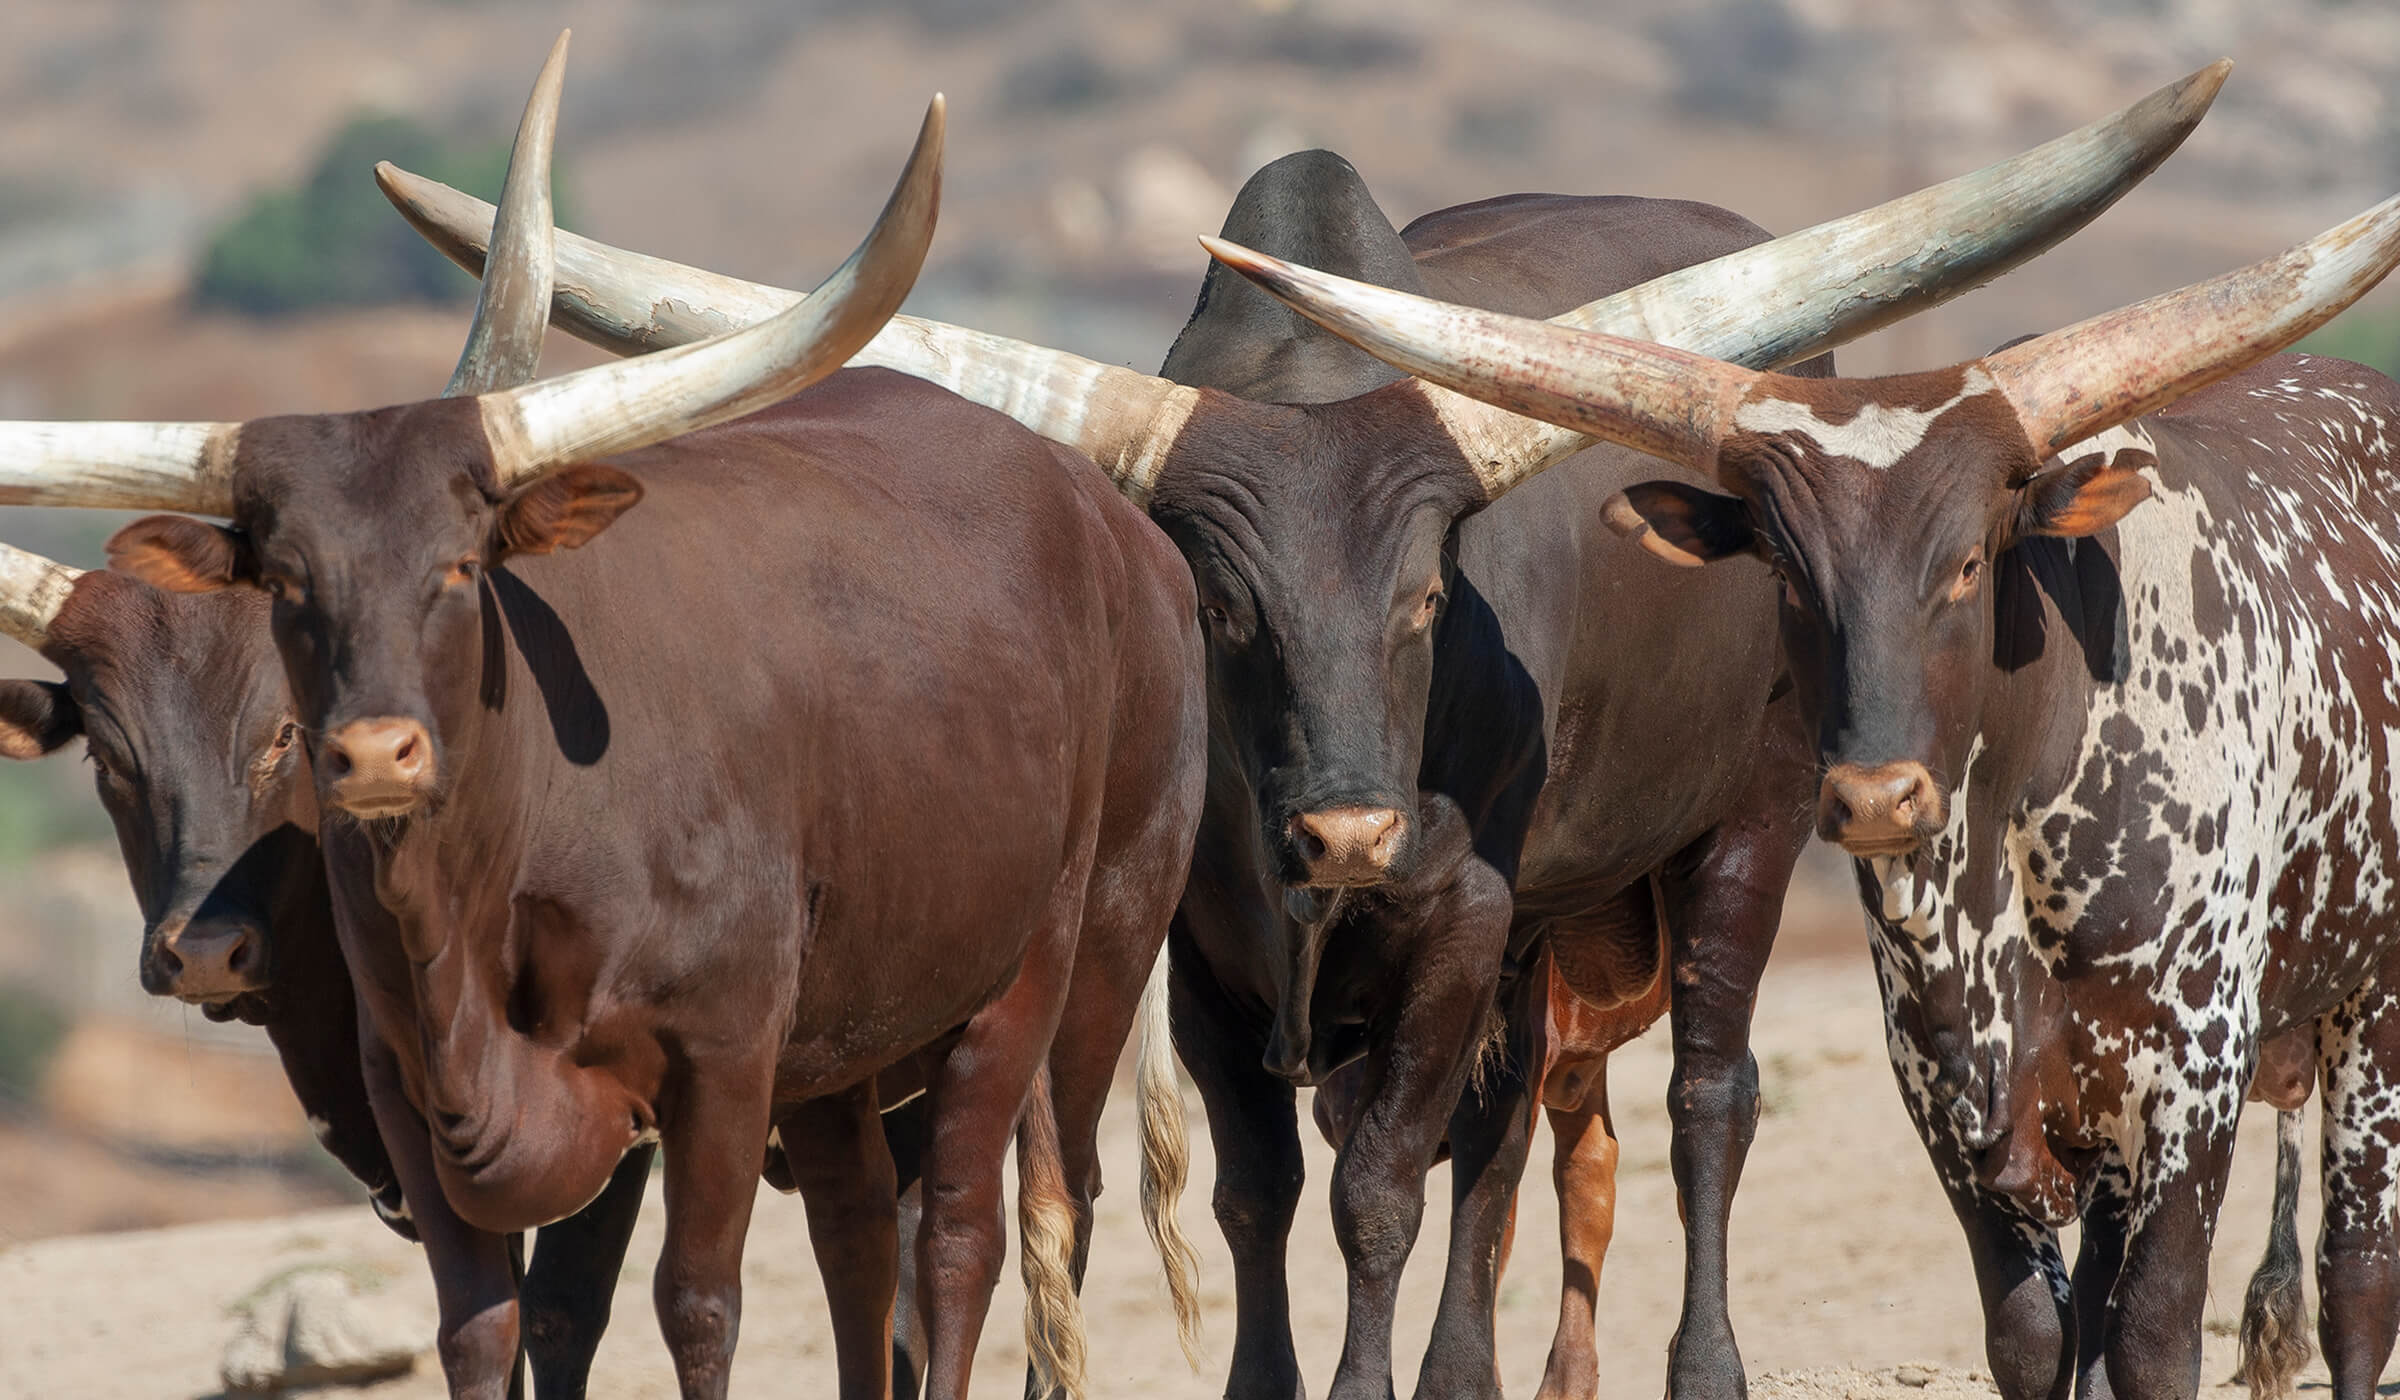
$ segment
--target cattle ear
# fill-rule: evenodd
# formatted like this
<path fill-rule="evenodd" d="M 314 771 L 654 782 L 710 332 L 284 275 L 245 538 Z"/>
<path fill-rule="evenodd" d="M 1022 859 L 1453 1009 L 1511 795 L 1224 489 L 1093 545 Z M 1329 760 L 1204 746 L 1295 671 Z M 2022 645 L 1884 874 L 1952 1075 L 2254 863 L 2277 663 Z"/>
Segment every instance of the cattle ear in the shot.
<path fill-rule="evenodd" d="M 1661 558 L 1680 566 L 1693 567 L 1754 550 L 1756 540 L 1745 503 L 1739 498 L 1706 491 L 1669 481 L 1639 483 L 1610 497 L 1602 507 L 1602 517 L 1610 527 Z"/>
<path fill-rule="evenodd" d="M 156 515 L 137 520 L 117 531 L 106 544 L 111 566 L 170 592 L 211 592 L 238 584 L 258 583 L 257 561 L 247 534 L 179 515 Z"/>
<path fill-rule="evenodd" d="M 13 679 L 0 681 L 0 757 L 27 761 L 50 753 L 81 732 L 80 709 L 64 684 L 44 681 Z"/>
<path fill-rule="evenodd" d="M 496 525 L 501 554 L 543 554 L 580 547 L 606 529 L 620 515 L 640 501 L 644 489 L 637 479 L 617 469 L 589 464 L 574 464 L 544 475 L 517 491 L 500 506 Z"/>
<path fill-rule="evenodd" d="M 2086 537 L 2114 524 L 2151 494 L 2150 482 L 2139 473 L 2156 462 L 2152 453 L 2129 447 L 2110 452 L 2092 452 L 2019 487 L 2014 532 L 2020 537 L 2042 535 L 2058 537 Z"/>

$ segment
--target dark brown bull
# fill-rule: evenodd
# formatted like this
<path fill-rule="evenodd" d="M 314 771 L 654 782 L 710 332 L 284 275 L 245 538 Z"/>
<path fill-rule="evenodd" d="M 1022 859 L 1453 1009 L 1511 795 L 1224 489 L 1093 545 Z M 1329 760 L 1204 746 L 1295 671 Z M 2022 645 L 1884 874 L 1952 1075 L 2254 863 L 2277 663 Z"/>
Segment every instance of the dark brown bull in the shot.
<path fill-rule="evenodd" d="M 145 926 L 138 969 L 144 990 L 199 1006 L 206 1017 L 262 1026 L 319 1141 L 365 1186 L 379 1217 L 409 1240 L 417 1232 L 373 1118 L 360 1068 L 356 1000 L 339 945 L 317 832 L 320 809 L 296 714 L 268 628 L 268 602 L 254 591 L 168 594 L 121 572 L 85 573 L 0 545 L 0 628 L 60 667 L 63 681 L 0 680 L 0 755 L 30 759 L 82 737 L 99 799 L 113 822 Z M 522 1329 L 538 1395 L 579 1396 L 603 1330 L 654 1148 L 629 1153 L 608 1190 L 586 1210 L 543 1230 L 521 1290 Z M 547 237 L 499 258 L 512 271 L 489 284 L 450 393 L 529 380 L 548 315 Z M 537 84 L 518 138 L 521 154 L 503 196 L 505 228 L 548 230 L 547 151 L 563 69 L 563 36 Z M 537 255 L 545 265 L 534 286 L 518 267 Z"/>
<path fill-rule="evenodd" d="M 1674 1170 L 1689 1216 L 1685 1315 L 1669 1370 L 1679 1395 L 1737 1394 L 1744 1382 L 1724 1304 L 1725 1222 L 1756 1112 L 1747 1024 L 1811 785 L 1797 720 L 1776 695 L 1772 594 L 1763 575 L 1665 580 L 1628 571 L 1625 549 L 1582 523 L 1640 467 L 1605 449 L 1544 474 L 1591 443 L 1368 366 L 1228 279 L 1213 276 L 1161 379 L 931 322 L 897 319 L 861 359 L 926 376 L 1084 450 L 1132 483 L 1193 566 L 1208 627 L 1212 753 L 1208 808 L 1175 940 L 1177 1041 L 1209 1107 L 1219 1157 L 1216 1211 L 1235 1257 L 1237 1320 L 1229 1393 L 1287 1399 L 1301 1390 L 1285 1300 L 1284 1245 L 1302 1185 L 1293 1088 L 1361 1060 L 1361 1108 L 1335 1166 L 1333 1222 L 1349 1268 L 1349 1324 L 1335 1396 L 1389 1393 L 1392 1300 L 1421 1215 L 1425 1176 L 1444 1137 L 1453 1145 L 1454 1222 L 1441 1312 L 1420 1371 L 1419 1393 L 1448 1396 L 1492 1389 L 1495 1261 L 1527 1145 L 1532 989 L 1513 987 L 1514 1041 L 1480 1092 L 1461 1099 L 1507 966 L 1529 963 L 1543 939 L 1646 955 L 1656 928 L 1625 909 L 1656 878 L 1674 943 Z M 1704 205 L 1527 195 L 1440 212 L 1396 234 L 1345 163 L 1321 153 L 1281 161 L 1252 182 L 1227 225 L 1389 280 L 1586 326 L 1606 325 L 1769 364 L 1789 362 L 1936 300 L 2064 238 L 2175 145 L 2222 80 L 2215 68 L 2044 151 L 1887 208 L 1610 294 L 1759 239 L 1756 228 Z M 791 296 L 561 236 L 563 324 L 618 350 L 676 343 L 786 306 Z M 387 187 L 434 240 L 472 269 L 488 214 L 440 189 L 387 170 Z M 1712 643 L 1678 650 L 1695 627 Z"/>
<path fill-rule="evenodd" d="M 119 563 L 179 589 L 259 585 L 314 754 L 340 938 L 367 1013 L 368 1092 L 442 1283 L 444 1361 L 494 1395 L 517 1327 L 499 1236 L 578 1209 L 653 1131 L 667 1157 L 668 1233 L 655 1291 L 685 1392 L 722 1394 L 738 1317 L 740 1244 L 765 1144 L 806 1194 L 830 1289 L 845 1394 L 885 1392 L 896 1250 L 893 1169 L 877 1119 L 879 1085 L 922 1084 L 930 1101 L 917 1281 L 930 1318 L 929 1389 L 959 1396 L 1002 1254 L 1000 1161 L 1017 1133 L 1034 1353 L 1052 1383 L 1075 1389 L 1081 1349 L 1071 1290 L 1098 1103 L 1054 1104 L 1044 1054 L 1113 1063 L 1181 886 L 1201 777 L 1194 605 L 1174 554 L 1089 464 L 949 395 L 894 375 L 843 375 L 803 399 L 713 429 L 822 375 L 871 336 L 912 279 L 932 227 L 939 104 L 875 237 L 808 305 L 721 343 L 519 389 L 377 411 L 220 425 L 35 425 L 11 429 L 7 496 L 56 503 L 154 503 L 233 517 L 232 531 L 166 516 L 135 524 L 112 542 Z M 1059 1022 L 1069 985 L 1105 990 Z"/>
<path fill-rule="evenodd" d="M 1887 997 L 1895 1071 L 1967 1228 L 1986 1296 L 1994 1371 L 2010 1397 L 2105 1389 L 2119 1398 L 2196 1393 L 2208 1248 L 2244 1095 L 2254 1082 L 2282 1109 L 2297 1103 L 2296 1074 L 2266 1047 L 2311 1038 L 2326 1096 L 2320 1334 L 2339 1397 L 2370 1396 L 2399 1331 L 2400 950 L 2389 908 L 2400 869 L 2400 812 L 2393 808 L 2394 632 L 2400 606 L 2400 487 L 2393 460 L 2400 385 L 2347 361 L 2269 354 L 2324 322 L 2400 263 L 2400 198 L 2272 260 L 1943 370 L 1860 382 L 1791 380 L 1650 346 L 1425 302 L 1223 250 L 1280 296 L 1417 374 L 1690 465 L 1732 495 L 1659 480 L 1611 502 L 1609 521 L 1677 564 L 1758 555 L 1785 579 L 1784 634 L 1797 688 L 1818 735 L 1820 831 L 1854 853 Z M 2081 1185 L 2085 1249 L 2070 1282 L 2045 1215 L 1998 1187 L 1990 1157 L 2033 1126 Z M 2027 1069 L 2054 1059 L 2027 1035 L 2058 1038 L 2067 1080 L 2026 1103 Z"/>

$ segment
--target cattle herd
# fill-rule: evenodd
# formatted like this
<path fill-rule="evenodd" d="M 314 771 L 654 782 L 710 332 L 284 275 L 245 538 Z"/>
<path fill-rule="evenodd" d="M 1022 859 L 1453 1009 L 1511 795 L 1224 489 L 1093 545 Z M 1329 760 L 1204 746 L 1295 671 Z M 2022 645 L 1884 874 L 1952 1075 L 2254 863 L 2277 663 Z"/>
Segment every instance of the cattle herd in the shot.
<path fill-rule="evenodd" d="M 1296 1088 L 1313 1086 L 1349 1300 L 1333 1397 L 1391 1394 L 1395 1291 L 1442 1157 L 1456 1205 L 1419 1396 L 1496 1395 L 1494 1307 L 1537 1107 L 1554 1127 L 1566 1289 L 1542 1395 L 1595 1395 L 1594 1294 L 1615 1200 L 1607 1054 L 1664 1016 L 1673 1036 L 1671 1168 L 1687 1226 L 1685 1298 L 1667 1375 L 1680 1398 L 1745 1393 L 1725 1292 L 1728 1215 L 1759 1111 L 1748 1022 L 1794 864 L 1812 831 L 1853 857 L 1899 1090 L 1967 1236 L 2003 1396 L 2192 1396 L 2199 1387 L 2206 1258 L 2245 1100 L 2281 1112 L 2274 1240 L 2244 1316 L 2245 1378 L 2274 1395 L 2307 1357 L 2295 1221 L 2302 1105 L 2323 1092 L 2319 1339 L 2341 1400 L 2371 1396 L 2400 1329 L 2400 385 L 2355 363 L 2281 352 L 2400 262 L 2400 199 L 2267 261 L 1940 369 L 1846 380 L 1828 350 L 1998 275 L 2067 238 L 2173 153 L 2227 77 L 2221 63 L 2003 164 L 1780 240 L 1709 205 L 1626 197 L 1501 196 L 1393 226 L 1341 158 L 1313 151 L 1267 165 L 1235 199 L 1191 318 L 1156 376 L 896 313 L 934 233 L 944 115 L 938 97 L 877 226 L 812 294 L 739 282 L 554 231 L 547 190 L 565 38 L 536 82 L 498 208 L 387 165 L 377 178 L 419 232 L 484 281 L 466 352 L 442 397 L 384 409 L 221 423 L 0 424 L 0 503 L 146 509 L 89 573 L 0 546 L 0 623 L 65 677 L 0 683 L 0 754 L 29 760 L 82 738 L 144 916 L 142 986 L 265 1028 L 318 1134 L 431 1267 L 453 1395 L 581 1396 L 656 1155 L 666 1211 L 654 1302 L 685 1395 L 726 1393 L 755 1176 L 803 1196 L 845 1397 L 960 1396 L 1006 1252 L 1010 1144 L 1033 1395 L 1086 1393 L 1081 1312 L 1103 1101 L 1135 1036 L 1142 1204 L 1187 1350 L 1200 1320 L 1193 1253 L 1174 1216 L 1189 1165 L 1177 1057 L 1206 1107 L 1236 1299 L 1226 1395 L 1301 1397 L 1284 1258 L 1303 1188 Z M 625 358 L 546 381 L 533 368 L 552 322 Z"/>

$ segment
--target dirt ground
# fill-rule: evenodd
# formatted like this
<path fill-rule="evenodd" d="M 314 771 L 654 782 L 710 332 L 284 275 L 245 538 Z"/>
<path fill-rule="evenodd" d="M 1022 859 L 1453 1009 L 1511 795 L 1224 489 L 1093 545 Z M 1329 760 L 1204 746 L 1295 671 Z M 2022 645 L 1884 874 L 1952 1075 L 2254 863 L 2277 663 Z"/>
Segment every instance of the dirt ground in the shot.
<path fill-rule="evenodd" d="M 1857 956 L 1780 958 L 1763 991 L 1756 1032 L 1766 1108 L 1734 1219 L 1731 1303 L 1756 1397 L 1982 1396 L 1980 1320 L 1963 1244 L 1897 1100 L 1883 1051 L 1871 976 Z M 378 1272 L 391 1305 L 431 1324 L 431 1291 L 419 1259 L 359 1207 L 143 1232 L 44 1240 L 0 1254 L 0 1395 L 137 1400 L 214 1395 L 218 1354 L 232 1327 L 224 1308 L 270 1274 L 320 1261 Z M 1086 1292 L 1095 1396 L 1210 1396 L 1220 1393 L 1232 1329 L 1230 1266 L 1207 1211 L 1211 1159 L 1195 1099 L 1196 1179 L 1181 1216 L 1203 1253 L 1209 1365 L 1198 1377 L 1185 1370 L 1136 1206 L 1134 1141 L 1129 1116 L 1113 1104 L 1107 1130 L 1112 1187 L 1099 1204 L 1096 1261 Z M 1623 1144 L 1620 1212 L 1602 1286 L 1603 1394 L 1657 1396 L 1679 1304 L 1682 1244 L 1667 1161 L 1665 1037 L 1656 1033 L 1619 1054 L 1611 1088 Z M 735 1395 L 831 1393 L 834 1368 L 799 1202 L 762 1191 L 748 1247 L 743 1337 L 734 1382 Z M 2248 1120 L 2211 1270 L 2206 1393 L 2232 1395 L 2233 1325 L 2266 1229 L 2272 1154 L 2271 1117 Z M 1539 1383 L 1557 1303 L 1556 1204 L 1543 1178 L 1524 1193 L 1515 1262 L 1504 1284 L 1499 1321 L 1505 1387 L 1529 1396 Z M 1292 1252 L 1294 1323 L 1310 1388 L 1322 1395 L 1340 1351 L 1345 1291 L 1322 1200 L 1331 1156 L 1310 1133 L 1310 1184 Z M 600 1355 L 592 1394 L 610 1400 L 675 1393 L 647 1296 L 661 1228 L 655 1192 L 621 1279 L 614 1327 Z M 1402 1292 L 1397 1367 L 1406 1394 L 1437 1296 L 1446 1219 L 1447 1174 L 1436 1173 L 1423 1232 Z M 978 1395 L 1018 1395 L 1023 1357 L 1013 1265 L 993 1309 L 975 1379 Z M 440 1396 L 439 1373 L 428 1355 L 413 1376 L 366 1391 L 381 1400 Z M 2317 1208 L 2312 1180 L 2303 1207 L 2303 1237 L 2314 1237 Z M 1548 1162 L 1547 1133 L 1536 1142 L 1536 1165 Z"/>

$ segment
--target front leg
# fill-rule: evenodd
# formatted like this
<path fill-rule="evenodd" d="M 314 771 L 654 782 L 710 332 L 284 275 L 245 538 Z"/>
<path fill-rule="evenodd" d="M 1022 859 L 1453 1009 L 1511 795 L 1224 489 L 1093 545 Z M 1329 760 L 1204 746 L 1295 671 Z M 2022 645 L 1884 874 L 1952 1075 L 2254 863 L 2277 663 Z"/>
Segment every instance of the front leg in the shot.
<path fill-rule="evenodd" d="M 1293 1085 L 1263 1069 L 1267 1024 L 1236 1007 L 1213 977 L 1178 918 L 1170 937 L 1171 1022 L 1176 1049 L 1203 1101 L 1216 1161 L 1213 1209 L 1233 1260 L 1236 1318 L 1226 1400 L 1298 1400 L 1305 1395 L 1291 1332 L 1286 1267 L 1288 1240 L 1305 1176 Z"/>
<path fill-rule="evenodd" d="M 1548 995 L 1544 977 L 1523 975 L 1512 985 L 1507 1020 L 1498 1038 L 1478 1038 L 1469 1048 L 1468 1082 L 1449 1122 L 1454 1202 L 1448 1265 L 1442 1297 L 1416 1391 L 1428 1400 L 1460 1395 L 1498 1394 L 1495 1324 L 1499 1275 L 1505 1264 L 1518 1188 L 1529 1152 L 1532 1129 L 1531 1081 L 1544 1058 L 1537 1042 Z M 1498 924 L 1504 940 L 1509 908 L 1503 899 L 1481 913 Z"/>
<path fill-rule="evenodd" d="M 1734 1400 L 1747 1394 L 1745 1375 L 1726 1305 L 1729 1213 L 1758 1119 L 1758 1072 L 1748 1041 L 1757 988 L 1773 943 L 1791 870 L 1805 836 L 1784 812 L 1761 803 L 1741 823 L 1719 828 L 1678 856 L 1660 876 L 1663 915 L 1668 929 L 1673 1062 L 1669 1091 L 1672 1171 L 1686 1228 L 1684 1307 L 1669 1350 L 1668 1393 L 1684 1400 Z"/>
<path fill-rule="evenodd" d="M 2122 1162 L 2112 1150 L 2093 1172 L 2090 1188 L 2080 1216 L 2081 1242 L 2071 1282 L 2075 1330 L 2076 1394 L 2080 1400 L 2111 1400 L 2104 1345 L 2107 1311 L 2122 1270 L 2130 1225 L 2131 1181 Z"/>
<path fill-rule="evenodd" d="M 397 1065 L 382 1042 L 365 1037 L 360 1050 L 369 1101 L 432 1272 L 438 1308 L 437 1348 L 452 1400 L 500 1400 L 510 1395 L 518 1377 L 518 1314 L 515 1269 L 507 1236 L 478 1230 L 457 1217 L 437 1183 L 428 1127 L 401 1089 Z"/>
<path fill-rule="evenodd" d="M 628 1150 L 600 1197 L 573 1216 L 539 1229 L 531 1265 L 522 1284 L 520 1306 L 523 1332 L 537 1400 L 581 1400 L 586 1393 L 591 1365 L 611 1314 L 615 1288 L 643 1197 L 657 1147 L 647 1144 Z"/>
<path fill-rule="evenodd" d="M 1333 1400 L 1379 1400 L 1392 1394 L 1392 1324 L 1399 1280 L 1422 1220 L 1424 1183 L 1495 1009 L 1493 992 L 1508 931 L 1508 892 L 1488 867 L 1471 862 L 1462 869 L 1459 885 L 1431 904 L 1414 931 L 1360 928 L 1358 936 L 1379 939 L 1405 960 L 1391 971 L 1397 1006 L 1373 1037 L 1360 1097 L 1357 1125 L 1337 1155 L 1332 1186 L 1332 1224 L 1348 1270 L 1348 1312 L 1344 1346 L 1331 1394 Z M 1427 1381 L 1469 1386 L 1467 1393 L 1489 1394 L 1497 1385 L 1490 1363 L 1490 1317 L 1485 1314 L 1480 1355 L 1442 1356 Z M 1466 1225 L 1460 1247 L 1486 1251 L 1468 1267 L 1492 1272 L 1508 1203 L 1504 1191 Z M 1521 1171 L 1524 1150 L 1520 1138 L 1515 1161 Z"/>
<path fill-rule="evenodd" d="M 659 1120 L 665 1163 L 666 1232 L 653 1282 L 653 1301 L 684 1400 L 726 1395 L 741 1312 L 740 1266 L 770 1114 L 772 1057 L 763 1055 L 759 1063 L 712 1066 L 685 1064 L 674 1077 Z"/>
<path fill-rule="evenodd" d="M 2147 1124 L 2146 1158 L 2134 1162 L 2134 1191 L 2122 1262 L 2105 1316 L 2102 1344 L 2109 1390 L 2116 1400 L 2191 1400 L 2201 1385 L 2202 1326 L 2207 1298 L 2207 1262 L 2217 1210 L 2222 1199 L 2246 1075 L 2219 1102 L 2191 1103 L 2180 1129 L 2155 1111 Z M 2174 1100 L 2168 1091 L 2150 1102 Z"/>

